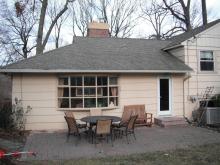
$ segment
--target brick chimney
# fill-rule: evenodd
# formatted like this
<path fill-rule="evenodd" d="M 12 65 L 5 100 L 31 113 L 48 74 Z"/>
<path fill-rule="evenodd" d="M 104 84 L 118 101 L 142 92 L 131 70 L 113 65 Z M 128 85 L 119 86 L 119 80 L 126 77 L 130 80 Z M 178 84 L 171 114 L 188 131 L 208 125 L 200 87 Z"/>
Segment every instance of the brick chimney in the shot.
<path fill-rule="evenodd" d="M 87 37 L 103 37 L 101 38 L 109 37 L 109 25 L 105 23 L 92 22 L 88 24 Z"/>

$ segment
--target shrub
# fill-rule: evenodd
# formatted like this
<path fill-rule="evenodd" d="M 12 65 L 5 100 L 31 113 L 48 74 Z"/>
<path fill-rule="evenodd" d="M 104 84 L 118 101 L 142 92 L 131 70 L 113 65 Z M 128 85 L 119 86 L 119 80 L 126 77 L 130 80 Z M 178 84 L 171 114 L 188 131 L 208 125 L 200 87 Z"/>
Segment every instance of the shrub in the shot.
<path fill-rule="evenodd" d="M 11 107 L 11 104 L 4 104 L 4 105 L 0 107 L 0 128 L 1 128 L 5 130 L 12 130 L 14 129 L 22 131 L 25 130 L 26 118 L 27 114 L 31 111 L 32 108 L 29 106 L 26 107 L 28 108 L 23 108 L 22 103 L 22 101 L 15 98 L 15 105 L 14 103 Z"/>
<path fill-rule="evenodd" d="M 3 103 L 0 108 L 0 128 L 5 129 L 3 130 L 8 130 L 13 128 L 14 127 L 13 124 L 12 112 L 12 108 L 11 104 L 7 103 Z"/>

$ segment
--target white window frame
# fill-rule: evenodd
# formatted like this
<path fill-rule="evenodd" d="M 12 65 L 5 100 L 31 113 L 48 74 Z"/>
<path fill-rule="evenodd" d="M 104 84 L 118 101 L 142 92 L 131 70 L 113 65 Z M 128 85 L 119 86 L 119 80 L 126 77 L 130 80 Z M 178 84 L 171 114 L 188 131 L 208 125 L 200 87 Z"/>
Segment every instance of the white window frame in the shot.
<path fill-rule="evenodd" d="M 58 76 L 58 82 L 57 89 L 67 87 L 65 88 L 69 88 L 69 97 L 59 97 L 58 92 L 57 93 L 58 110 L 87 110 L 96 108 L 107 109 L 111 108 L 110 109 L 119 107 L 119 81 L 118 76 L 114 75 L 67 75 L 63 76 Z M 74 98 L 79 98 L 83 100 L 82 105 L 83 103 L 83 107 L 72 108 L 71 107 L 71 99 Z M 95 98 L 96 100 L 96 107 L 84 107 L 85 106 L 84 99 L 87 98 Z M 82 86 L 71 86 L 71 77 L 82 77 Z M 95 77 L 95 86 L 85 86 L 84 83 L 84 77 Z M 84 89 L 87 87 L 95 88 L 96 89 L 96 93 L 95 96 L 85 96 L 84 91 Z M 61 99 L 64 98 L 69 99 L 69 108 L 60 108 L 59 105 L 59 99 Z M 75 97 L 71 97 L 71 88 L 82 88 L 82 96 L 78 95 Z M 98 104 L 98 98 L 107 98 L 107 107 L 99 107 Z M 107 85 L 98 85 L 97 82 L 97 77 L 107 77 Z M 99 96 L 98 94 L 98 90 L 99 86 L 100 88 L 105 87 L 107 88 L 107 96 Z M 59 85 L 59 78 L 68 78 L 68 85 Z M 117 87 L 117 96 L 111 96 L 109 91 L 111 87 Z M 116 97 L 118 105 L 113 106 L 111 105 L 110 104 L 110 98 L 113 98 Z M 110 77 L 116 77 L 117 79 L 117 84 L 115 85 L 110 85 Z"/>
<path fill-rule="evenodd" d="M 200 50 L 199 53 L 199 58 L 198 65 L 199 69 L 198 69 L 200 73 L 214 73 L 215 71 L 216 66 L 215 59 L 214 51 L 212 50 Z M 207 71 L 209 70 L 201 70 L 201 62 L 213 62 L 213 70 Z M 201 60 L 201 52 L 212 52 L 213 58 L 213 60 Z"/>

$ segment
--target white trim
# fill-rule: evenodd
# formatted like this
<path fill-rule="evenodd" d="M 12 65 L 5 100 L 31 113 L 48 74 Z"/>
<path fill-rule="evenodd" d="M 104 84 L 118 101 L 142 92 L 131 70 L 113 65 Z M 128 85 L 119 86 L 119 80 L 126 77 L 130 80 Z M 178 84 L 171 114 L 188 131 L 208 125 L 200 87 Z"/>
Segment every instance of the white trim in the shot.
<path fill-rule="evenodd" d="M 157 90 L 158 97 L 157 99 L 158 103 L 157 112 L 158 116 L 168 115 L 172 115 L 172 95 L 173 97 L 172 90 L 173 92 L 172 86 L 173 88 L 172 81 L 172 77 L 168 76 L 160 76 L 158 77 Z M 168 79 L 169 81 L 169 110 L 167 111 L 160 111 L 160 79 Z"/>
<path fill-rule="evenodd" d="M 0 73 L 183 73 L 192 72 L 192 70 L 73 70 L 69 69 L 65 70 L 52 70 L 34 69 L 0 69 Z"/>

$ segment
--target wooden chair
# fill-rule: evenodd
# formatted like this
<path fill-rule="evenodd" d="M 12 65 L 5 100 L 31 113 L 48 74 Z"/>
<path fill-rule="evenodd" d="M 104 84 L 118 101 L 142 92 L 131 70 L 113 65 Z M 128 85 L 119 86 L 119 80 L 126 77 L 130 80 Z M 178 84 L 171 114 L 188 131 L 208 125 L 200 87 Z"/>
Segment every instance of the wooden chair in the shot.
<path fill-rule="evenodd" d="M 85 132 L 86 131 L 85 128 L 79 128 L 77 123 L 76 122 L 75 118 L 71 117 L 64 116 L 65 119 L 67 123 L 68 128 L 67 141 L 69 140 L 69 136 L 72 135 L 77 136 L 78 138 L 79 141 L 81 138 L 81 134 Z M 77 145 L 77 140 L 76 143 L 75 145 Z"/>
<path fill-rule="evenodd" d="M 123 113 L 122 118 L 125 118 L 122 120 L 128 120 L 131 115 L 136 115 L 138 116 L 135 123 L 136 126 L 150 126 L 151 128 L 153 121 L 152 123 L 153 114 L 151 113 L 146 113 L 145 110 L 145 106 L 144 104 L 142 105 L 130 105 L 124 106 L 124 110 Z"/>
<path fill-rule="evenodd" d="M 66 117 L 70 117 L 75 119 L 76 122 L 78 127 L 81 128 L 87 128 L 87 123 L 83 123 L 81 120 L 75 118 L 74 114 L 72 113 L 74 112 L 69 111 L 65 111 L 64 113 Z M 80 121 L 80 123 L 76 121 L 80 120 L 78 121 Z"/>
<path fill-rule="evenodd" d="M 103 138 L 101 139 L 106 138 L 107 140 L 108 143 L 108 138 L 110 135 L 112 145 L 113 147 L 112 132 L 111 126 L 112 124 L 112 120 L 98 120 L 96 126 L 95 133 L 94 131 L 94 135 L 95 145 L 97 142 L 97 138 Z"/>
<path fill-rule="evenodd" d="M 136 140 L 135 131 L 134 132 L 135 124 L 135 123 L 137 119 L 138 115 L 133 115 L 131 116 L 130 117 L 128 122 L 127 122 L 125 127 L 123 126 L 118 128 L 114 128 L 114 130 L 113 130 L 116 136 L 116 134 L 119 134 L 120 137 L 124 135 L 125 137 L 126 135 L 127 142 L 129 145 L 128 135 L 129 135 L 133 134 L 135 140 Z"/>

